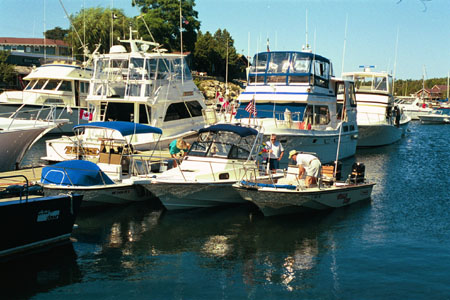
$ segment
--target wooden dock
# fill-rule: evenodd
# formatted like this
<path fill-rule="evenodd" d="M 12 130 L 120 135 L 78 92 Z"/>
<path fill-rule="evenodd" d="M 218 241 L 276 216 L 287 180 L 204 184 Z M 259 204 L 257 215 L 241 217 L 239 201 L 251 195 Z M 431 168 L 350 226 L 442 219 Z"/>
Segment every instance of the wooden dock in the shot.
<path fill-rule="evenodd" d="M 28 180 L 29 184 L 30 184 L 34 182 L 40 181 L 42 169 L 44 167 L 40 166 L 38 167 L 30 168 L 4 172 L 0 172 L 0 177 L 14 176 L 21 175 L 25 176 Z M 10 178 L 0 178 L 0 189 L 4 188 L 11 185 L 22 185 L 26 183 L 26 181 L 24 177 L 20 176 L 16 177 Z"/>

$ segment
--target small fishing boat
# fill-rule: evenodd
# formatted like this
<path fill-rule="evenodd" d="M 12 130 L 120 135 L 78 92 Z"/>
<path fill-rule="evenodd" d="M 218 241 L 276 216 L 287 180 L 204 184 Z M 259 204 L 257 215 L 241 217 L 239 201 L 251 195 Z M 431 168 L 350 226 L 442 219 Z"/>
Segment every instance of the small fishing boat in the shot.
<path fill-rule="evenodd" d="M 314 187 L 305 187 L 304 180 L 297 179 L 298 170 L 297 167 L 290 166 L 284 176 L 284 177 L 277 180 L 243 180 L 233 185 L 233 186 L 244 199 L 257 205 L 265 216 L 270 216 L 291 214 L 308 211 L 322 210 L 336 208 L 346 206 L 356 202 L 370 198 L 373 187 L 375 183 L 366 182 L 364 176 L 365 168 L 363 164 L 355 163 L 350 178 L 346 181 L 337 181 L 335 176 L 334 168 L 329 169 L 321 178 L 318 185 Z"/>
<path fill-rule="evenodd" d="M 257 161 L 254 153 L 259 153 L 255 149 L 261 145 L 262 133 L 253 128 L 228 124 L 218 124 L 199 130 L 199 136 L 197 141 L 193 143 L 186 155 L 178 166 L 156 176 L 146 187 L 159 198 L 164 206 L 169 210 L 216 206 L 220 205 L 245 202 L 232 187 L 233 184 L 242 179 L 248 169 L 257 169 Z"/>
<path fill-rule="evenodd" d="M 422 114 L 418 116 L 422 124 L 449 124 L 450 122 L 450 115 L 442 110 L 433 110 L 427 114 Z"/>
<path fill-rule="evenodd" d="M 137 134 L 162 134 L 161 129 L 146 125 L 128 122 L 116 121 L 114 122 L 93 122 L 73 127 L 76 133 L 74 146 L 67 150 L 72 152 L 81 159 L 64 161 L 56 164 L 44 167 L 42 171 L 41 180 L 45 195 L 56 195 L 62 192 L 74 192 L 84 195 L 83 207 L 88 206 L 95 206 L 105 204 L 121 204 L 136 201 L 150 200 L 154 196 L 141 185 L 150 183 L 150 178 L 154 172 L 158 172 L 160 167 L 165 165 L 161 158 L 157 158 L 152 152 L 148 154 L 135 152 L 130 143 Z M 88 146 L 76 141 L 86 141 L 86 138 L 77 139 L 78 135 L 87 135 L 91 138 L 101 142 L 100 151 L 93 150 Z"/>
<path fill-rule="evenodd" d="M 29 186 L 28 179 L 22 175 L 0 177 L 3 179 L 7 178 L 20 177 L 25 178 L 26 183 L 23 187 L 18 195 L 12 195 L 5 190 L 0 193 L 0 237 L 2 241 L 0 244 L 0 258 L 24 251 L 55 245 L 69 241 L 74 223 L 82 200 L 82 195 L 67 193 L 51 196 L 29 195 Z"/>

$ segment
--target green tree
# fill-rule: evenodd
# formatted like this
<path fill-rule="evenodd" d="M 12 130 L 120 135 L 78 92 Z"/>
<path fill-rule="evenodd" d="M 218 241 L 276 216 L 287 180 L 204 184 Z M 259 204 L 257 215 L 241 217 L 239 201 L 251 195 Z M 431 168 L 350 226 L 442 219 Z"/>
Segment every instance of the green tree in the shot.
<path fill-rule="evenodd" d="M 161 44 L 171 52 L 181 50 L 180 27 L 180 0 L 132 0 L 132 5 L 140 8 L 144 22 L 140 21 L 137 24 L 139 34 L 146 40 L 152 41 L 149 33 L 144 23 L 146 23 L 150 31 L 156 42 Z M 200 22 L 198 19 L 198 12 L 194 10 L 195 0 L 185 0 L 181 2 L 181 9 L 183 17 L 182 27 L 183 33 L 183 51 L 194 51 L 195 43 L 197 39 L 197 34 L 200 28 Z"/>
<path fill-rule="evenodd" d="M 69 32 L 69 30 L 62 29 L 62 28 L 58 26 L 54 28 L 55 29 L 47 30 L 44 34 L 45 38 L 49 39 L 58 40 L 64 40 L 67 36 Z"/>
<path fill-rule="evenodd" d="M 228 79 L 238 77 L 241 72 L 239 65 L 239 59 L 234 45 L 234 41 L 228 31 L 224 29 L 225 30 L 218 29 L 213 36 L 208 31 L 204 34 L 200 32 L 195 46 L 194 57 L 194 63 L 197 71 L 204 71 L 211 75 L 218 76 L 225 78 L 226 74 L 227 60 L 227 50 L 228 52 Z"/>
<path fill-rule="evenodd" d="M 113 44 L 118 44 L 117 39 L 120 38 L 128 38 L 129 28 L 131 20 L 124 15 L 123 10 L 95 7 L 97 8 L 92 8 L 82 9 L 78 14 L 71 16 L 72 23 L 78 33 L 78 36 L 74 29 L 70 31 L 66 40 L 67 43 L 72 46 L 75 55 L 80 59 L 83 53 L 82 44 L 85 41 L 87 47 L 92 54 L 97 44 L 101 45 L 99 49 L 99 53 L 108 53 L 111 45 L 111 30 L 113 27 Z M 84 31 L 87 33 L 84 37 Z M 86 30 L 83 30 L 84 26 Z"/>
<path fill-rule="evenodd" d="M 0 51 L 0 82 L 2 85 L 9 86 L 13 84 L 14 84 L 15 74 L 14 66 L 10 64 L 6 63 L 6 61 L 9 56 L 10 52 L 8 51 Z"/>

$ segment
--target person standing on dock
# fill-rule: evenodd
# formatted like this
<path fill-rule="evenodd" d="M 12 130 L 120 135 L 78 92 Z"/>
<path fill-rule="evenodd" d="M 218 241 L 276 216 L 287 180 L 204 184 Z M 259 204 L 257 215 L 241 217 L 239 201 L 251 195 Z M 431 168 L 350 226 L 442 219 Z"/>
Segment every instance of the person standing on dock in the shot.
<path fill-rule="evenodd" d="M 316 184 L 318 179 L 321 166 L 320 160 L 314 155 L 301 152 L 299 152 L 296 150 L 291 150 L 289 154 L 289 158 L 295 161 L 297 165 L 299 170 L 298 179 L 299 179 L 306 175 L 305 179 L 305 183 L 306 187 L 310 187 Z"/>
<path fill-rule="evenodd" d="M 269 155 L 268 159 L 269 167 L 273 174 L 274 173 L 275 173 L 278 168 L 279 170 L 279 162 L 282 158 L 284 153 L 284 149 L 282 145 L 277 139 L 276 134 L 271 134 L 271 136 L 270 141 L 266 141 L 266 148 L 268 151 Z"/>

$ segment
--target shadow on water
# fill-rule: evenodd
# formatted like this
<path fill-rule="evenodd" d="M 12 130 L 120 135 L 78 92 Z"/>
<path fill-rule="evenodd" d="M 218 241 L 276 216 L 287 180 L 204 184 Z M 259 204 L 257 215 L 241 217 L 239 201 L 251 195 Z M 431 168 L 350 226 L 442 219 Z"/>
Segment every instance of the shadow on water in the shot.
<path fill-rule="evenodd" d="M 14 257 L 13 259 L 0 263 L 0 287 L 2 299 L 26 299 L 38 293 L 44 293 L 56 288 L 76 283 L 81 281 L 81 273 L 76 261 L 77 256 L 74 250 L 72 243 L 66 243 L 66 244 L 55 247 L 45 251 Z"/>

